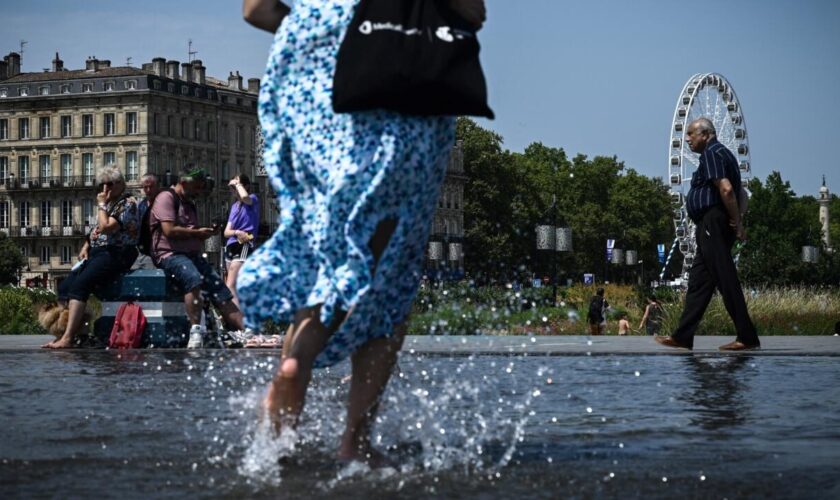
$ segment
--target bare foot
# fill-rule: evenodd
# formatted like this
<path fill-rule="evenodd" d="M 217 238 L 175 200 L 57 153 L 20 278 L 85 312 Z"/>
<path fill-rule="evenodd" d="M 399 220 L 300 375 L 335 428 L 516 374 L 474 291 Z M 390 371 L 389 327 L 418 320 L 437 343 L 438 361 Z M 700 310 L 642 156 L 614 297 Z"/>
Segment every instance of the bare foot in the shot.
<path fill-rule="evenodd" d="M 61 338 L 43 345 L 42 344 L 42 348 L 57 349 L 66 349 L 74 347 L 73 343 L 71 339 L 66 339 L 63 337 Z"/>
<path fill-rule="evenodd" d="M 262 403 L 263 409 L 278 436 L 286 423 L 294 426 L 296 418 L 287 414 L 289 403 L 289 389 L 288 385 L 293 383 L 298 374 L 298 361 L 294 358 L 286 358 L 281 363 L 281 367 L 278 373 L 269 385 L 268 391 Z"/>

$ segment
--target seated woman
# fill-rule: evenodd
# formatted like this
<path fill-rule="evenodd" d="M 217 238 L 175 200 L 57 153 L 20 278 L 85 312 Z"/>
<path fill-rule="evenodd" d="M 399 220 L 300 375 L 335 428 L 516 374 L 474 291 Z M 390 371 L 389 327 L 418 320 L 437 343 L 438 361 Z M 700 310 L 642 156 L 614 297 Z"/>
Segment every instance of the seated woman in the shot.
<path fill-rule="evenodd" d="M 112 283 L 130 269 L 137 256 L 136 246 L 139 234 L 140 224 L 137 200 L 126 191 L 126 185 L 121 171 L 113 166 L 107 166 L 97 173 L 98 192 L 96 198 L 98 206 L 97 224 L 85 243 L 79 255 L 82 265 L 78 266 L 58 287 L 58 300 L 70 310 L 66 329 L 62 337 L 42 347 L 56 349 L 73 347 L 76 333 L 80 329 L 87 301 L 90 294 Z"/>

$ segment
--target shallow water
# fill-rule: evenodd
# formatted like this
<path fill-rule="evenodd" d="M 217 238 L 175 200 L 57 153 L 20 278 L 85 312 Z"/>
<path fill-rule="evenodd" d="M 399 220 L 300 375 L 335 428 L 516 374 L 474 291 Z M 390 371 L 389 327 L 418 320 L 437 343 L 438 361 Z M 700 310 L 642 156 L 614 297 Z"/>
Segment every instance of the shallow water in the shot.
<path fill-rule="evenodd" d="M 588 497 L 840 498 L 840 372 L 836 357 L 683 356 L 425 357 L 403 354 L 381 409 L 375 437 L 398 466 L 377 471 L 337 463 L 332 457 L 342 422 L 348 364 L 316 372 L 296 446 L 270 438 L 255 422 L 256 404 L 277 362 L 271 354 L 251 351 L 118 353 L 112 351 L 0 352 L 0 498 L 37 496 L 202 497 L 352 496 L 449 497 Z"/>

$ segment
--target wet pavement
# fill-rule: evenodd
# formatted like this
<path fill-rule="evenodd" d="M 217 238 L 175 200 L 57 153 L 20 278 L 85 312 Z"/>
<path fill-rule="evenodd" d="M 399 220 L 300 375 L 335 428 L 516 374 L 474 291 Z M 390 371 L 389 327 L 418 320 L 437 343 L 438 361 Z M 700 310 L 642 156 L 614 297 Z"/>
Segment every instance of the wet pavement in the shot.
<path fill-rule="evenodd" d="M 451 355 L 468 355 L 475 354 L 498 355 L 643 355 L 659 354 L 686 355 L 692 351 L 664 347 L 658 344 L 649 336 L 495 336 L 408 336 L 403 350 L 420 354 Z M 840 356 L 840 335 L 827 336 L 766 336 L 761 338 L 762 346 L 760 350 L 749 351 L 751 355 L 836 356 Z M 0 336 L 0 351 L 35 349 L 54 338 L 50 336 L 27 335 Z M 732 341 L 733 337 L 719 336 L 697 336 L 693 353 L 732 355 L 718 351 L 718 347 Z"/>

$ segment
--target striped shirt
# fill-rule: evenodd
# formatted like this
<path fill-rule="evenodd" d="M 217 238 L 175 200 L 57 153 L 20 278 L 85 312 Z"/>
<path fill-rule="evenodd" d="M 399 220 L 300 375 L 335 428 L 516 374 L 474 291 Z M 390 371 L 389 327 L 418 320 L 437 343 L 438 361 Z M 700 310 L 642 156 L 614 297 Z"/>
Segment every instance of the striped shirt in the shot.
<path fill-rule="evenodd" d="M 701 220 L 706 211 L 715 206 L 722 203 L 718 187 L 714 185 L 714 180 L 726 178 L 731 184 L 738 200 L 741 187 L 741 178 L 737 160 L 730 150 L 713 138 L 707 144 L 704 150 L 700 155 L 699 165 L 693 174 L 686 202 L 687 211 L 690 218 L 697 223 Z"/>

